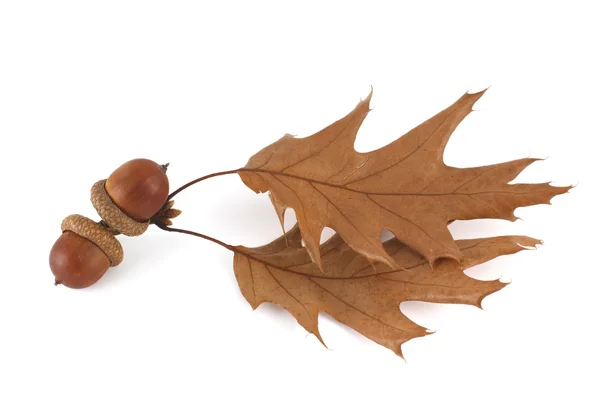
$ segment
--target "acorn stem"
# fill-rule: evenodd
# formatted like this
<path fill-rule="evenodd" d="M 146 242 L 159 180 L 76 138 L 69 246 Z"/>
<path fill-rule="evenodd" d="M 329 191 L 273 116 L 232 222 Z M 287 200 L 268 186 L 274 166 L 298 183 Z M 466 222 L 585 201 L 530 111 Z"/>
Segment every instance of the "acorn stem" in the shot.
<path fill-rule="evenodd" d="M 210 236 L 200 233 L 188 230 L 170 227 L 163 224 L 156 224 L 157 227 L 163 230 L 171 232 L 181 233 L 194 236 L 199 237 L 217 244 L 231 251 L 236 251 L 234 246 L 228 244 Z"/>
<path fill-rule="evenodd" d="M 264 264 L 277 269 L 281 269 L 283 268 L 268 261 L 260 258 L 259 258 L 252 254 L 243 250 L 243 247 L 233 246 L 207 235 L 193 231 L 175 228 L 170 227 L 163 224 L 156 224 L 156 226 L 163 230 L 170 232 L 174 232 L 179 233 L 190 235 L 204 239 L 210 241 L 219 245 L 233 252 L 244 256 L 250 259 Z M 290 271 L 287 272 L 297 273 L 298 272 Z"/>
<path fill-rule="evenodd" d="M 234 169 L 236 170 L 231 170 L 214 173 L 201 177 L 187 183 L 176 190 L 170 194 L 167 198 L 166 203 L 179 193 L 184 190 L 193 185 L 200 182 L 214 177 L 226 175 L 233 174 L 237 173 L 243 169 Z"/>

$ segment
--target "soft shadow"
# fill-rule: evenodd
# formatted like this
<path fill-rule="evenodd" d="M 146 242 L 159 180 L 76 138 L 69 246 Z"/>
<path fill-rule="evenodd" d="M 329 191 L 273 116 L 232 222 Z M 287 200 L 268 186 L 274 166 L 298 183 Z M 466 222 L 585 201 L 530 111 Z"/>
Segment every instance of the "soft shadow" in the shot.
<path fill-rule="evenodd" d="M 477 238 L 510 234 L 512 228 L 513 230 L 514 228 L 513 222 L 499 219 L 479 219 L 475 220 L 458 220 L 451 223 L 448 228 L 450 232 L 455 240 L 464 239 Z"/>
<path fill-rule="evenodd" d="M 326 327 L 329 325 L 334 325 L 336 330 L 338 329 L 342 331 L 353 339 L 361 343 L 361 345 L 371 345 L 378 346 L 376 343 L 369 339 L 352 328 L 338 321 L 332 316 L 325 312 L 320 312 L 319 317 L 320 327 Z M 326 339 L 321 328 L 320 330 L 324 340 Z M 335 349 L 330 346 L 328 342 L 326 341 L 327 344 L 330 349 Z"/>
<path fill-rule="evenodd" d="M 121 235 L 117 237 L 124 249 L 124 261 L 119 265 L 109 269 L 105 275 L 89 289 L 104 289 L 113 285 L 118 281 L 125 280 L 132 276 L 142 274 L 150 268 L 160 267 L 165 264 L 168 259 L 171 252 L 180 247 L 182 238 L 178 235 L 169 234 L 166 232 L 154 232 L 151 234 L 147 233 L 138 237 L 128 237 Z M 156 229 L 154 226 L 149 229 Z"/>
<path fill-rule="evenodd" d="M 400 304 L 400 311 L 407 317 L 416 323 L 432 331 L 434 331 L 447 324 L 462 315 L 473 312 L 477 310 L 476 306 L 461 304 L 442 304 L 417 301 L 405 301 Z"/>

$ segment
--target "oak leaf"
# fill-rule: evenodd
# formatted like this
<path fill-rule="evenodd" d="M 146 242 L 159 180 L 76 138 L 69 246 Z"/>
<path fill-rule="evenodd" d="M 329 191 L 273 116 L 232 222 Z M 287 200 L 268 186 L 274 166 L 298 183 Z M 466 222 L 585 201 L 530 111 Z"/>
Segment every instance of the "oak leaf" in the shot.
<path fill-rule="evenodd" d="M 492 165 L 469 168 L 456 168 L 445 165 L 443 161 L 444 149 L 451 135 L 460 122 L 472 111 L 472 106 L 485 92 L 465 94 L 449 107 L 384 147 L 367 153 L 358 153 L 353 147 L 358 130 L 369 110 L 372 90 L 368 97 L 357 105 L 348 115 L 315 134 L 305 138 L 295 138 L 288 134 L 251 157 L 245 167 L 239 170 L 240 177 L 247 186 L 257 192 L 269 192 L 281 222 L 286 208 L 294 208 L 308 253 L 315 263 L 322 268 L 319 250 L 321 232 L 326 225 L 336 231 L 350 247 L 372 262 L 382 262 L 392 267 L 398 267 L 394 258 L 384 250 L 380 240 L 381 230 L 388 229 L 401 241 L 421 254 L 433 265 L 438 259 L 449 258 L 461 261 L 463 254 L 446 227 L 452 220 L 468 220 L 480 218 L 496 218 L 515 221 L 514 210 L 519 207 L 548 203 L 553 196 L 569 191 L 570 187 L 554 187 L 547 183 L 529 184 L 507 184 L 536 159 L 528 158 Z"/>
<path fill-rule="evenodd" d="M 354 251 L 336 234 L 321 246 L 322 260 L 328 272 L 324 274 L 311 259 L 301 242 L 300 232 L 297 225 L 285 235 L 266 245 L 258 248 L 234 247 L 234 272 L 243 295 L 255 310 L 262 302 L 270 302 L 282 306 L 295 317 L 298 323 L 324 343 L 318 328 L 318 313 L 323 311 L 372 340 L 402 356 L 401 345 L 412 338 L 423 336 L 429 333 L 424 327 L 418 325 L 401 313 L 399 306 L 401 302 L 415 300 L 438 303 L 468 304 L 480 307 L 484 297 L 503 288 L 506 284 L 498 280 L 482 281 L 471 278 L 464 274 L 464 270 L 502 255 L 513 254 L 525 248 L 535 247 L 541 241 L 523 236 L 507 236 L 465 240 L 457 240 L 457 246 L 464 255 L 462 263 L 452 259 L 443 259 L 434 268 L 419 254 L 394 238 L 382 244 L 389 255 L 402 269 L 392 270 L 383 263 L 372 264 Z"/>

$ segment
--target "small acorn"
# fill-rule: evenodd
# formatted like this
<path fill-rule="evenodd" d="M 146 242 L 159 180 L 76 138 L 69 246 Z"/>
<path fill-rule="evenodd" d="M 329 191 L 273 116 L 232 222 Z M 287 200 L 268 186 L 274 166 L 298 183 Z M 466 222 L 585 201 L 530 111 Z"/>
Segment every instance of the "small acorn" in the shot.
<path fill-rule="evenodd" d="M 169 183 L 166 174 L 166 165 L 162 166 L 150 160 L 144 159 L 134 159 L 123 164 L 112 173 L 107 180 L 102 180 L 93 185 L 91 200 L 102 220 L 99 224 L 81 215 L 72 215 L 63 220 L 62 227 L 63 233 L 55 243 L 50 252 L 49 262 L 51 270 L 55 277 L 55 283 L 64 285 L 71 288 L 84 288 L 90 286 L 99 280 L 110 267 L 118 265 L 123 260 L 123 252 L 120 244 L 114 235 L 121 233 L 128 236 L 141 235 L 148 227 L 153 216 L 160 211 L 166 201 L 169 191 Z"/>
<path fill-rule="evenodd" d="M 111 265 L 110 259 L 98 246 L 91 241 L 71 231 L 65 231 L 58 239 L 55 243 L 50 252 L 50 264 L 51 270 L 55 277 L 55 283 L 64 285 L 71 288 L 83 288 L 91 286 L 101 278 Z"/>
<path fill-rule="evenodd" d="M 114 171 L 106 181 L 105 186 L 106 192 L 115 204 L 127 215 L 131 218 L 139 222 L 144 222 L 150 219 L 155 213 L 159 211 L 164 204 L 169 193 L 169 182 L 166 173 L 166 167 L 160 165 L 150 160 L 144 159 L 135 159 L 125 163 Z"/>

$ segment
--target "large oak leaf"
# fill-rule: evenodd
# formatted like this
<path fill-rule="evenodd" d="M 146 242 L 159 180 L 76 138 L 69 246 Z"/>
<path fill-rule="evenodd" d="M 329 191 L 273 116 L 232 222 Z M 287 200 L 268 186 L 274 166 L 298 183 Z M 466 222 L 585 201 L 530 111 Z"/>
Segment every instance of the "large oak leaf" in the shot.
<path fill-rule="evenodd" d="M 393 257 L 383 249 L 380 239 L 381 230 L 388 229 L 401 241 L 419 252 L 432 264 L 440 258 L 462 259 L 462 254 L 447 228 L 449 221 L 483 218 L 495 218 L 515 220 L 514 210 L 518 207 L 549 203 L 553 196 L 566 192 L 571 187 L 553 187 L 547 183 L 531 184 L 507 184 L 536 159 L 528 158 L 492 165 L 470 168 L 457 168 L 444 165 L 443 153 L 450 136 L 458 125 L 472 110 L 473 104 L 483 95 L 484 91 L 472 94 L 465 94 L 449 107 L 383 148 L 365 153 L 355 152 L 354 143 L 359 127 L 368 113 L 371 94 L 346 116 L 314 135 L 304 138 L 295 138 L 288 134 L 251 157 L 239 174 L 245 184 L 256 192 L 269 192 L 280 220 L 288 206 L 295 210 L 304 241 L 312 260 L 322 267 L 319 251 L 320 234 L 325 226 L 331 227 L 356 251 L 372 262 L 382 262 L 397 268 Z"/>
<path fill-rule="evenodd" d="M 503 255 L 517 253 L 525 247 L 533 247 L 540 243 L 537 239 L 521 236 L 506 236 L 456 241 L 457 246 L 465 255 L 461 263 L 451 259 L 443 259 L 433 269 L 421 255 L 394 239 L 384 242 L 383 246 L 390 256 L 403 269 L 391 271 L 387 265 L 380 263 L 373 265 L 350 248 L 339 235 L 335 235 L 321 246 L 323 262 L 329 272 L 324 274 L 312 260 L 302 244 L 299 229 L 295 227 L 283 236 L 269 244 L 258 248 L 234 247 L 234 272 L 243 295 L 255 310 L 263 302 L 275 303 L 289 311 L 303 327 L 323 342 L 318 327 L 318 313 L 323 311 L 372 340 L 392 350 L 401 357 L 401 345 L 410 339 L 428 334 L 427 330 L 413 322 L 400 312 L 399 305 L 402 301 L 417 300 L 429 302 L 469 304 L 480 307 L 484 297 L 507 285 L 499 280 L 481 281 L 471 278 L 464 274 L 465 269 Z"/>

